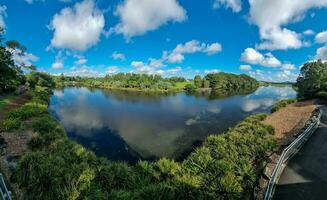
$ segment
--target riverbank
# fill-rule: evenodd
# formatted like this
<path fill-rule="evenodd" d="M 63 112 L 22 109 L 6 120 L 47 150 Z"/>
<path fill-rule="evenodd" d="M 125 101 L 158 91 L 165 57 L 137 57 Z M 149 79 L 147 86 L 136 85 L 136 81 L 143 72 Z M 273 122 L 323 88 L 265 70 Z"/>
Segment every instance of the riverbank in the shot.
<path fill-rule="evenodd" d="M 308 124 L 310 120 L 316 112 L 316 100 L 309 100 L 305 101 L 302 101 L 290 104 L 277 110 L 273 110 L 273 113 L 268 116 L 262 123 L 273 126 L 275 130 L 275 134 L 274 136 L 277 142 L 277 146 L 275 150 L 269 155 L 269 161 L 266 165 L 262 176 L 259 181 L 258 186 L 256 190 L 256 199 L 263 199 L 264 194 L 268 183 L 274 169 L 283 150 L 296 139 L 298 135 Z"/>
<path fill-rule="evenodd" d="M 275 137 L 278 141 L 280 146 L 288 144 L 290 139 L 302 128 L 309 119 L 316 108 L 315 101 L 313 100 L 307 100 L 309 101 L 304 101 L 293 103 L 275 112 L 268 116 L 264 123 L 273 126 L 275 129 Z"/>
<path fill-rule="evenodd" d="M 261 174 L 262 164 L 266 159 L 266 153 L 274 148 L 273 130 L 271 126 L 265 125 L 260 122 L 267 116 L 263 115 L 252 116 L 241 122 L 225 134 L 209 136 L 204 143 L 182 162 L 176 162 L 172 160 L 163 158 L 154 162 L 141 161 L 134 165 L 129 165 L 125 163 L 110 161 L 96 157 L 93 153 L 81 146 L 67 139 L 65 132 L 55 120 L 48 114 L 46 101 L 39 101 L 40 98 L 48 100 L 50 96 L 47 92 L 33 93 L 33 99 L 19 108 L 11 110 L 6 116 L 4 129 L 11 134 L 17 131 L 18 135 L 23 136 L 22 132 L 32 131 L 32 136 L 25 145 L 27 149 L 23 156 L 15 161 L 17 167 L 11 169 L 12 173 L 9 178 L 12 184 L 20 186 L 24 199 L 71 199 L 83 198 L 92 199 L 115 199 L 124 197 L 126 199 L 145 199 L 161 197 L 165 199 L 214 199 L 228 196 L 234 199 L 251 198 L 253 186 Z M 21 192 L 17 189 L 16 193 Z"/>

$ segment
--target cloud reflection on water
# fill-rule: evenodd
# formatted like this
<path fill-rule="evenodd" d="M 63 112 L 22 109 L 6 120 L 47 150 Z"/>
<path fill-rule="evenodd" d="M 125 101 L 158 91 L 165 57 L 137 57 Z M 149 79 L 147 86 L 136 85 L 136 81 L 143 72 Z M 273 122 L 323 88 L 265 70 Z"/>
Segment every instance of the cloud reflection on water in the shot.
<path fill-rule="evenodd" d="M 67 88 L 63 91 L 56 91 L 51 99 L 50 110 L 55 113 L 61 123 L 69 134 L 72 139 L 78 140 L 79 138 L 102 151 L 110 147 L 105 144 L 99 144 L 98 137 L 105 137 L 110 141 L 111 136 L 119 139 L 127 145 L 117 147 L 119 149 L 112 149 L 112 151 L 120 151 L 127 146 L 131 148 L 135 151 L 143 158 L 162 157 L 178 157 L 186 151 L 191 148 L 194 142 L 203 140 L 209 134 L 216 133 L 220 133 L 244 118 L 254 112 L 269 112 L 270 108 L 275 101 L 285 98 L 295 96 L 295 91 L 289 87 L 263 87 L 249 95 L 243 95 L 211 100 L 201 97 L 190 96 L 183 93 L 171 95 L 153 95 L 138 93 L 132 93 L 115 91 L 91 90 L 84 88 Z"/>

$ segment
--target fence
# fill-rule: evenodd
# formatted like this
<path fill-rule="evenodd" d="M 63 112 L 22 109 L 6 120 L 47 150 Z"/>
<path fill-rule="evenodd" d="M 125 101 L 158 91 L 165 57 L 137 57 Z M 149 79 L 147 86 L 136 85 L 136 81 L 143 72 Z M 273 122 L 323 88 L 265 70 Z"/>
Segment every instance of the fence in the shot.
<path fill-rule="evenodd" d="M 322 112 L 319 108 L 318 113 L 318 114 L 313 117 L 309 126 L 286 148 L 285 148 L 280 157 L 274 169 L 269 181 L 265 195 L 264 200 L 268 200 L 272 199 L 276 183 L 278 183 L 278 181 L 283 171 L 287 161 L 298 152 L 305 143 L 311 136 L 315 131 L 319 125 L 320 124 L 320 120 L 322 113 Z"/>
<path fill-rule="evenodd" d="M 10 191 L 9 192 L 7 188 L 2 174 L 0 172 L 0 191 L 1 199 L 4 200 L 12 200 L 11 196 L 11 192 Z"/>

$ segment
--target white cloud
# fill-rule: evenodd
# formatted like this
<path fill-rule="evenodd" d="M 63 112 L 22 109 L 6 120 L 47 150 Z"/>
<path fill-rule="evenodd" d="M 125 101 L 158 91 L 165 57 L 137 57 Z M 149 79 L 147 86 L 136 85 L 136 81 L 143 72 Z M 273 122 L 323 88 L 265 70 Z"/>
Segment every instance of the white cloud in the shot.
<path fill-rule="evenodd" d="M 52 69 L 60 69 L 64 67 L 63 63 L 60 61 L 56 61 L 52 64 L 51 68 L 52 66 Z"/>
<path fill-rule="evenodd" d="M 30 53 L 25 52 L 25 53 L 22 54 L 20 50 L 15 50 L 13 53 L 13 58 L 16 64 L 17 63 L 18 65 L 27 66 L 31 66 L 33 62 L 38 61 L 39 59 L 38 57 Z"/>
<path fill-rule="evenodd" d="M 273 0 L 275 1 L 267 0 L 249 0 L 250 6 L 250 16 L 249 14 L 250 21 L 259 27 L 260 38 L 264 41 L 258 45 L 259 50 L 260 49 L 276 50 L 279 49 L 283 50 L 290 49 L 295 49 L 299 48 L 303 46 L 303 41 L 301 41 L 301 35 L 293 31 L 282 27 L 290 23 L 295 22 L 302 20 L 305 16 L 307 10 L 315 8 L 322 8 L 327 7 L 327 0 L 312 0 L 308 1 L 298 0 Z"/>
<path fill-rule="evenodd" d="M 284 65 L 283 63 L 281 68 L 282 70 L 291 71 L 296 70 L 296 68 L 294 64 L 285 63 Z"/>
<path fill-rule="evenodd" d="M 0 4 L 0 27 L 5 28 L 6 28 L 5 20 L 4 19 L 7 15 L 6 11 L 7 7 L 5 5 L 1 6 Z"/>
<path fill-rule="evenodd" d="M 114 74 L 118 73 L 119 72 L 119 68 L 116 66 L 111 66 L 107 68 L 106 73 L 107 74 L 111 75 Z"/>
<path fill-rule="evenodd" d="M 222 46 L 218 43 L 214 43 L 210 45 L 207 45 L 206 49 L 204 50 L 208 55 L 212 55 L 217 53 L 221 51 L 222 50 Z"/>
<path fill-rule="evenodd" d="M 309 29 L 307 30 L 306 30 L 302 33 L 305 35 L 314 35 L 315 33 L 313 30 Z"/>
<path fill-rule="evenodd" d="M 73 63 L 76 65 L 83 65 L 87 63 L 87 59 L 86 59 L 83 57 L 80 58 L 76 61 Z"/>
<path fill-rule="evenodd" d="M 55 59 L 55 60 L 51 67 L 53 69 L 60 69 L 64 67 L 64 61 L 66 57 L 64 55 L 62 51 L 59 51 L 56 56 Z"/>
<path fill-rule="evenodd" d="M 60 13 L 55 15 L 52 20 L 50 26 L 51 30 L 54 30 L 54 34 L 51 42 L 51 46 L 58 48 L 64 48 L 74 50 L 83 51 L 97 43 L 104 27 L 105 21 L 104 17 L 100 10 L 97 9 L 93 0 L 85 0 L 80 3 L 76 3 L 72 9 L 68 7 L 61 10 Z"/>
<path fill-rule="evenodd" d="M 182 71 L 182 68 L 180 66 L 170 69 L 167 70 L 167 73 L 173 75 L 178 73 Z"/>
<path fill-rule="evenodd" d="M 213 6 L 214 9 L 217 9 L 221 7 L 222 6 L 227 7 L 225 8 L 229 8 L 233 10 L 233 12 L 240 12 L 242 9 L 242 4 L 241 0 L 215 0 Z"/>
<path fill-rule="evenodd" d="M 252 69 L 253 68 L 249 65 L 240 65 L 239 69 L 243 71 L 251 71 Z"/>
<path fill-rule="evenodd" d="M 88 66 L 84 65 L 80 67 L 74 67 L 70 68 L 70 70 L 65 72 L 64 74 L 67 76 L 73 76 L 90 77 L 96 77 L 103 76 L 104 74 L 97 71 Z"/>
<path fill-rule="evenodd" d="M 209 70 L 205 70 L 204 73 L 207 74 L 212 74 L 222 72 L 220 70 L 216 69 L 213 69 Z"/>
<path fill-rule="evenodd" d="M 323 47 L 317 49 L 316 54 L 316 59 L 320 59 L 325 61 L 326 59 L 327 61 L 327 46 L 323 46 Z"/>
<path fill-rule="evenodd" d="M 216 42 L 217 43 L 208 44 L 202 43 L 196 40 L 192 40 L 182 44 L 178 44 L 175 48 L 175 49 L 170 52 L 165 51 L 163 54 L 163 59 L 168 60 L 169 63 L 181 63 L 184 59 L 184 54 L 191 54 L 200 52 L 205 53 L 209 54 L 207 55 L 212 55 L 217 53 L 221 51 L 222 49 L 221 45 L 220 44 Z"/>
<path fill-rule="evenodd" d="M 264 55 L 252 48 L 248 48 L 246 49 L 245 49 L 241 56 L 241 60 L 247 63 L 251 64 L 260 65 L 266 67 L 277 67 L 281 66 L 282 63 L 275 57 L 270 53 L 268 53 L 264 54 Z"/>
<path fill-rule="evenodd" d="M 175 52 L 169 54 L 168 52 L 164 52 L 164 56 L 163 57 L 170 63 L 179 63 L 183 62 L 185 58 L 183 54 L 179 53 L 175 53 Z"/>
<path fill-rule="evenodd" d="M 171 21 L 174 22 L 184 22 L 187 18 L 186 11 L 180 5 L 176 0 L 126 0 L 117 7 L 115 14 L 120 17 L 120 22 L 109 32 L 114 32 L 119 34 L 123 34 L 127 38 L 131 38 L 131 37 L 145 34 L 146 32 L 154 30 L 167 23 Z"/>
<path fill-rule="evenodd" d="M 290 71 L 291 70 L 284 70 L 272 73 L 273 72 L 267 71 L 269 72 L 258 70 L 254 71 L 250 71 L 249 74 L 249 75 L 258 80 L 264 81 L 275 82 L 285 82 L 289 81 L 291 82 L 295 82 L 298 76 L 298 73 Z"/>
<path fill-rule="evenodd" d="M 149 62 L 149 66 L 156 68 L 164 67 L 165 65 L 163 63 L 163 59 L 159 59 L 149 58 L 150 64 Z"/>
<path fill-rule="evenodd" d="M 318 43 L 327 43 L 327 31 L 323 31 L 323 32 L 318 33 L 315 38 L 315 41 Z"/>
<path fill-rule="evenodd" d="M 121 60 L 122 61 L 126 59 L 124 54 L 123 53 L 119 53 L 115 51 L 115 52 L 112 53 L 112 58 L 115 60 Z"/>

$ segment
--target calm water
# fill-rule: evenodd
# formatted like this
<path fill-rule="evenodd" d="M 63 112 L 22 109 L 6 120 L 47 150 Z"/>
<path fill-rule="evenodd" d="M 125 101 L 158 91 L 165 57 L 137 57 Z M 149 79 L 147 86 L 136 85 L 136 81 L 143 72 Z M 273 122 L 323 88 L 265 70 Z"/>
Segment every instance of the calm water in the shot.
<path fill-rule="evenodd" d="M 67 88 L 55 91 L 51 101 L 49 109 L 64 127 L 71 139 L 94 151 L 97 155 L 107 157 L 113 160 L 120 160 L 132 162 L 142 159 L 152 160 L 161 157 L 169 157 L 177 159 L 183 158 L 209 134 L 218 134 L 223 132 L 248 116 L 254 113 L 269 112 L 274 102 L 281 99 L 296 97 L 296 92 L 290 87 L 273 87 L 262 87 L 250 94 L 221 98 L 207 97 L 199 95 L 194 96 L 183 93 L 160 95 L 135 92 L 100 90 L 92 90 L 85 88 Z"/>

